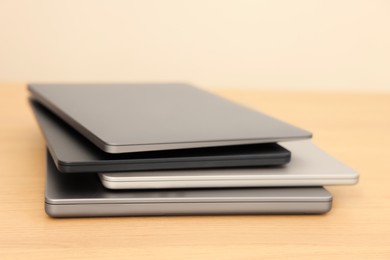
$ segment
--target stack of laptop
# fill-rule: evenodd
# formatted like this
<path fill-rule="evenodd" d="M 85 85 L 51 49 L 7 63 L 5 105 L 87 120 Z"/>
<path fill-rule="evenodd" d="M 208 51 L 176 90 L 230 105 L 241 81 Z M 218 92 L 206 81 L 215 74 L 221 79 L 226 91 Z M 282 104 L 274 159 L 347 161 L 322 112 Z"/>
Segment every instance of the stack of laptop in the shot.
<path fill-rule="evenodd" d="M 29 86 L 31 106 L 47 143 L 47 173 L 45 207 L 47 214 L 53 217 L 76 217 L 160 215 L 245 214 L 320 214 L 331 210 L 332 195 L 321 186 L 328 185 L 355 184 L 358 179 L 358 174 L 322 151 L 310 141 L 311 133 L 281 121 L 186 84 L 71 84 L 33 84 Z"/>

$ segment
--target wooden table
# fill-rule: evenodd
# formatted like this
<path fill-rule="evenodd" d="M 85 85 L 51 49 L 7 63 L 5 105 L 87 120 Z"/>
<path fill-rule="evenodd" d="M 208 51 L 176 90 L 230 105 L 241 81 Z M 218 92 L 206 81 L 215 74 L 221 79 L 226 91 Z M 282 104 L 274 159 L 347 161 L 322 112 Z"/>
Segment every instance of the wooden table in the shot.
<path fill-rule="evenodd" d="M 92 218 L 78 219 L 50 219 L 44 211 L 45 144 L 27 102 L 28 93 L 24 84 L 1 84 L 0 89 L 0 197 L 1 201 L 0 220 L 0 259 L 67 259 L 71 258 L 92 259 L 106 258 L 121 259 L 231 259 L 296 258 L 317 259 L 321 258 L 358 259 L 390 259 L 390 94 L 307 92 L 268 92 L 252 90 L 213 89 L 214 92 L 312 131 L 315 143 L 334 156 L 357 170 L 361 175 L 360 183 L 355 186 L 328 187 L 334 196 L 333 210 L 326 215 L 310 216 L 223 216 Z"/>

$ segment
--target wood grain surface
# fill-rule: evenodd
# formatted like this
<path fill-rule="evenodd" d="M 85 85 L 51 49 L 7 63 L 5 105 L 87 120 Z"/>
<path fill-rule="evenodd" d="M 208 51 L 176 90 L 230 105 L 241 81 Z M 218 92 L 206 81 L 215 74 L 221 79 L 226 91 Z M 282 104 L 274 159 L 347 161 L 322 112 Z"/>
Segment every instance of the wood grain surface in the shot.
<path fill-rule="evenodd" d="M 27 102 L 28 93 L 24 84 L 0 84 L 0 198 L 1 202 L 0 219 L 0 259 L 137 259 L 330 259 L 390 259 L 390 94 L 372 93 L 267 92 L 263 91 L 215 88 L 211 90 L 230 99 L 290 122 L 314 133 L 313 141 L 329 153 L 361 173 L 360 183 L 355 186 L 335 186 L 327 188 L 334 194 L 334 206 L 329 214 L 317 216 L 225 216 L 147 217 L 51 219 L 44 213 L 45 144 Z"/>

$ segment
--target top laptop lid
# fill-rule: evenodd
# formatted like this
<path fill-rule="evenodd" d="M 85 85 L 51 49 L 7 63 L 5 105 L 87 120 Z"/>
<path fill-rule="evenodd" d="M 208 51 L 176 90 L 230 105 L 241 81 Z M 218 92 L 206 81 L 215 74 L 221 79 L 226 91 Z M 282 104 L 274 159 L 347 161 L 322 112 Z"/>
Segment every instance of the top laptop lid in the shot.
<path fill-rule="evenodd" d="M 217 146 L 242 144 L 274 142 L 307 138 L 311 138 L 311 133 L 261 113 L 255 111 L 194 87 L 184 84 L 33 84 L 28 87 L 34 98 L 60 117 L 102 150 L 109 153 L 119 153 Z"/>

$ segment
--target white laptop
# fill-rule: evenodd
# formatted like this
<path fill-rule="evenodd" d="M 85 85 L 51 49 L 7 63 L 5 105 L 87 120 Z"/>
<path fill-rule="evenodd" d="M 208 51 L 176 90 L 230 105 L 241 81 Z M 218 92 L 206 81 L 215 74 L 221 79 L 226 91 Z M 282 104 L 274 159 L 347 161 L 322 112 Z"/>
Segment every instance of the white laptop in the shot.
<path fill-rule="evenodd" d="M 353 170 L 324 152 L 310 141 L 282 142 L 281 144 L 291 151 L 292 156 L 290 164 L 280 167 L 235 168 L 227 169 L 189 170 L 161 171 L 116 172 L 114 173 L 100 173 L 99 175 L 102 182 L 105 187 L 111 189 L 149 189 L 172 188 L 195 188 L 228 187 L 250 187 L 293 186 L 313 186 L 336 185 L 351 185 L 357 183 L 359 175 Z"/>

